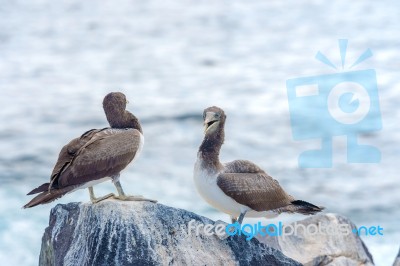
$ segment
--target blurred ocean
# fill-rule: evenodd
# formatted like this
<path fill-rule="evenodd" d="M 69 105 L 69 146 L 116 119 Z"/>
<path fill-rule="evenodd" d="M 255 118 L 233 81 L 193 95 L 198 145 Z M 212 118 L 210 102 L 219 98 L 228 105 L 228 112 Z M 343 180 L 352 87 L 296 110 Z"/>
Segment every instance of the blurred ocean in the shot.
<path fill-rule="evenodd" d="M 29 199 L 27 192 L 48 180 L 59 151 L 65 143 L 89 129 L 108 126 L 102 108 L 102 99 L 109 91 L 123 91 L 129 99 L 128 109 L 141 119 L 146 139 L 144 149 L 137 162 L 122 174 L 122 184 L 127 192 L 158 199 L 160 203 L 189 210 L 214 219 L 228 220 L 228 216 L 209 207 L 196 193 L 192 179 L 192 173 L 198 147 L 202 140 L 202 109 L 212 105 L 223 107 L 227 114 L 226 141 L 221 154 L 223 162 L 240 158 L 254 161 L 279 181 L 287 191 L 298 198 L 325 206 L 327 210 L 347 216 L 358 225 L 379 225 L 384 228 L 384 236 L 367 236 L 363 237 L 377 265 L 391 265 L 400 246 L 400 194 L 398 161 L 400 74 L 400 22 L 398 14 L 400 2 L 392 1 L 289 1 L 109 1 L 102 2 L 73 0 L 67 1 L 12 1 L 0 0 L 0 11 L 0 257 L 1 265 L 37 265 L 42 235 L 47 225 L 50 209 L 58 203 L 89 200 L 87 189 L 75 192 L 54 203 L 25 210 L 20 209 Z M 347 164 L 345 160 L 346 145 L 342 138 L 335 139 L 333 169 L 299 169 L 296 158 L 302 151 L 314 147 L 316 142 L 296 142 L 292 140 L 285 81 L 290 78 L 336 72 L 313 58 L 319 49 L 335 63 L 341 63 L 337 42 L 339 38 L 349 38 L 348 62 L 353 61 L 368 47 L 375 55 L 356 69 L 376 68 L 383 123 L 383 131 L 361 136 L 363 142 L 373 144 L 382 151 L 382 161 L 378 164 Z M 98 195 L 115 190 L 111 184 L 103 184 L 95 188 Z M 300 215 L 279 217 L 285 222 L 305 218 Z"/>

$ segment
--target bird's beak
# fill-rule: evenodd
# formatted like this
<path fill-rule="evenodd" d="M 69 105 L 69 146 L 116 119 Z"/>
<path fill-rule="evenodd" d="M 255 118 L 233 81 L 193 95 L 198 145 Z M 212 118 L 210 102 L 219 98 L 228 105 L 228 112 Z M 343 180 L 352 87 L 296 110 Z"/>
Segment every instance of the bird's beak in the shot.
<path fill-rule="evenodd" d="M 204 133 L 208 132 L 207 131 L 211 126 L 213 124 L 219 120 L 216 118 L 215 117 L 215 113 L 213 112 L 208 112 L 207 111 L 206 116 L 204 120 Z"/>

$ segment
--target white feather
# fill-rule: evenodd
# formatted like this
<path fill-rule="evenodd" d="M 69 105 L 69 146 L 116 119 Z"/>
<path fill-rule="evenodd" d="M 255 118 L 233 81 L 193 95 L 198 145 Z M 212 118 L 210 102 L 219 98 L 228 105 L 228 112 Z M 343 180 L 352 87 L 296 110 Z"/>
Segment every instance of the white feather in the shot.
<path fill-rule="evenodd" d="M 246 217 L 263 217 L 272 218 L 277 216 L 278 214 L 268 211 L 259 212 L 237 202 L 232 198 L 227 195 L 221 190 L 217 184 L 217 178 L 220 172 L 216 172 L 206 168 L 202 167 L 202 160 L 200 156 L 198 156 L 195 166 L 194 171 L 194 180 L 196 188 L 199 193 L 205 201 L 218 210 L 228 214 L 232 217 L 237 217 L 243 212 L 247 210 Z"/>

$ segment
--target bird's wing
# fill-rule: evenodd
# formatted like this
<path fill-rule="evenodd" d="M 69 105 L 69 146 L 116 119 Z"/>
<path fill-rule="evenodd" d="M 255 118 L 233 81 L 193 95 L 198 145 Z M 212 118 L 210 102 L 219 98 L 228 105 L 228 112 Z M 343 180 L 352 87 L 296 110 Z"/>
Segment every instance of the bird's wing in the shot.
<path fill-rule="evenodd" d="M 71 162 L 79 150 L 97 133 L 106 129 L 93 129 L 86 132 L 79 137 L 72 140 L 62 148 L 59 154 L 58 159 L 53 169 L 50 180 L 51 183 L 56 186 L 58 178 L 60 175 Z"/>
<path fill-rule="evenodd" d="M 121 171 L 134 159 L 138 152 L 141 144 L 141 133 L 135 129 L 116 129 L 108 128 L 95 132 L 91 132 L 85 139 L 86 142 L 75 152 L 71 161 L 65 166 L 61 170 L 58 177 L 58 187 L 63 187 L 81 184 L 117 174 Z"/>
<path fill-rule="evenodd" d="M 237 202 L 250 208 L 257 211 L 264 211 L 278 209 L 286 206 L 291 203 L 294 199 L 284 191 L 277 181 L 271 177 L 256 165 L 248 161 L 235 161 L 225 165 L 226 170 L 217 177 L 217 184 L 222 191 Z"/>
<path fill-rule="evenodd" d="M 229 162 L 224 165 L 225 171 L 223 172 L 228 173 L 265 173 L 262 169 L 255 164 L 250 161 L 246 160 L 234 160 L 236 161 Z"/>

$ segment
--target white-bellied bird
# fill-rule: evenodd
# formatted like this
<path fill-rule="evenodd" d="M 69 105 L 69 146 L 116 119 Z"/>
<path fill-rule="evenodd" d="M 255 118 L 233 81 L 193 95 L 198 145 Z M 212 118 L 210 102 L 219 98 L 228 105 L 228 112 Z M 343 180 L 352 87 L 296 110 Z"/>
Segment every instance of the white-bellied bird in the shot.
<path fill-rule="evenodd" d="M 309 215 L 322 211 L 323 207 L 319 207 L 307 202 L 301 200 L 297 200 L 283 190 L 279 183 L 258 166 L 251 162 L 246 160 L 237 160 L 226 163 L 221 163 L 219 159 L 219 154 L 224 141 L 224 128 L 226 117 L 225 113 L 221 108 L 213 106 L 205 109 L 203 114 L 204 124 L 204 138 L 199 148 L 197 159 L 194 170 L 194 179 L 196 188 L 200 194 L 210 205 L 219 210 L 230 215 L 232 222 L 238 221 L 241 224 L 246 214 L 249 217 L 274 217 L 283 212 L 294 213 L 298 213 Z"/>

